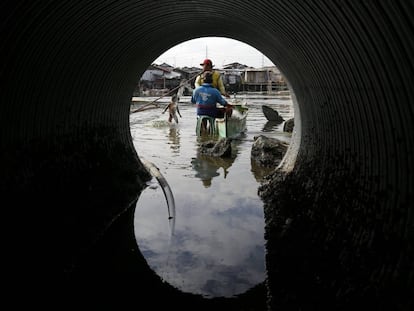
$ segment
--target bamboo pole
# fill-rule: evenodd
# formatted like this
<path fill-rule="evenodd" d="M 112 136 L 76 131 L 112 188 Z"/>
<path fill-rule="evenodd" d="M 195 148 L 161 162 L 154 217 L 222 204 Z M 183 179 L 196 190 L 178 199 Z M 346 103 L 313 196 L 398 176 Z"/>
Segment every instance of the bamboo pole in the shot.
<path fill-rule="evenodd" d="M 145 110 L 159 108 L 158 103 L 154 103 L 160 99 L 164 98 L 165 96 L 169 95 L 176 90 L 183 86 L 183 85 L 181 82 L 178 86 L 170 90 L 170 91 L 156 99 L 151 102 L 144 105 L 130 112 L 130 114 Z M 203 72 L 198 72 L 197 74 L 193 76 L 189 79 L 186 82 L 190 81 L 198 75 L 202 73 Z M 146 108 L 151 105 L 152 105 L 156 106 L 152 108 Z"/>

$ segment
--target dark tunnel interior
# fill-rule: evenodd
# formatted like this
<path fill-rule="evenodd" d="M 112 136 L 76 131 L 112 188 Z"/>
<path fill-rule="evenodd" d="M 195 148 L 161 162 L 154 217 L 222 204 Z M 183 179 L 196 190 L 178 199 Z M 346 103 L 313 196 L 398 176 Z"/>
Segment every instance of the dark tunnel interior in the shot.
<path fill-rule="evenodd" d="M 22 297 L 39 292 L 35 300 L 45 304 L 52 292 L 58 292 L 62 306 L 81 298 L 95 305 L 120 305 L 127 302 L 150 303 L 155 307 L 166 301 L 173 307 L 190 310 L 344 310 L 366 308 L 377 310 L 412 310 L 414 293 L 414 171 L 414 89 L 411 84 L 414 74 L 414 2 L 409 0 L 347 1 L 267 1 L 130 0 L 120 1 L 38 1 L 14 0 L 0 3 L 1 99 L 0 181 L 7 241 L 4 245 L 9 290 Z M 220 36 L 242 41 L 262 51 L 285 75 L 295 96 L 295 133 L 283 163 L 258 190 L 265 204 L 267 281 L 260 287 L 238 298 L 209 300 L 176 291 L 141 267 L 146 265 L 131 235 L 131 205 L 137 200 L 149 176 L 139 160 L 129 131 L 129 111 L 131 96 L 138 79 L 153 60 L 178 43 L 204 36 Z"/>

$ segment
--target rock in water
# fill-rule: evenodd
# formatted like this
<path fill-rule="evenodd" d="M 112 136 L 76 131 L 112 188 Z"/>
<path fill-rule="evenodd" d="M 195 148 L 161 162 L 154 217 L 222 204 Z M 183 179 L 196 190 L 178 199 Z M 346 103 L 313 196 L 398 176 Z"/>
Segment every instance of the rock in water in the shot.
<path fill-rule="evenodd" d="M 283 127 L 283 131 L 286 132 L 292 132 L 294 127 L 294 119 L 292 118 L 290 119 L 288 119 L 285 123 Z"/>
<path fill-rule="evenodd" d="M 266 167 L 276 167 L 281 161 L 288 147 L 288 144 L 275 138 L 270 138 L 263 135 L 259 135 L 254 137 L 254 142 L 252 146 L 251 153 L 251 160 L 256 162 L 258 165 Z"/>
<path fill-rule="evenodd" d="M 280 123 L 284 121 L 284 120 L 279 114 L 277 111 L 270 107 L 265 105 L 263 105 L 262 108 L 263 113 L 265 116 L 267 120 L 271 121 L 280 122 Z"/>
<path fill-rule="evenodd" d="M 232 152 L 231 145 L 231 139 L 229 138 L 223 138 L 218 141 L 219 142 L 210 141 L 203 143 L 200 147 L 200 153 L 206 155 L 217 157 L 230 157 Z"/>

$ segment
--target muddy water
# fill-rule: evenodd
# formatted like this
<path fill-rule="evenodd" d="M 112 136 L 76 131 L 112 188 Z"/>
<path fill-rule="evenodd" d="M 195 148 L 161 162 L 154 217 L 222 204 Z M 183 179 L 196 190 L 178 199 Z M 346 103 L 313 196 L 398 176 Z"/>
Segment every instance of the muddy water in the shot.
<path fill-rule="evenodd" d="M 291 100 L 254 95 L 244 96 L 239 95 L 238 99 L 246 100 L 249 108 L 246 132 L 232 143 L 232 155 L 230 159 L 213 158 L 199 155 L 197 151 L 200 141 L 195 134 L 196 119 L 195 107 L 190 104 L 189 97 L 181 98 L 179 108 L 182 116 L 177 124 L 167 122 L 168 114 L 162 114 L 163 108 L 152 109 L 130 114 L 131 133 L 139 156 L 155 165 L 167 181 L 173 193 L 175 206 L 168 206 L 163 191 L 156 178 L 150 181 L 138 200 L 135 212 L 135 234 L 138 245 L 148 264 L 162 279 L 183 291 L 202 295 L 208 298 L 221 296 L 230 297 L 242 293 L 265 280 L 264 245 L 264 227 L 263 204 L 256 192 L 261 178 L 269 172 L 252 164 L 250 158 L 251 147 L 255 136 L 261 134 L 290 142 L 290 134 L 282 131 L 284 123 L 276 125 L 266 121 L 260 106 L 264 104 L 277 110 L 285 120 L 293 117 L 293 109 Z M 162 108 L 168 103 L 169 97 L 157 101 Z M 141 100 L 151 101 L 150 97 Z"/>

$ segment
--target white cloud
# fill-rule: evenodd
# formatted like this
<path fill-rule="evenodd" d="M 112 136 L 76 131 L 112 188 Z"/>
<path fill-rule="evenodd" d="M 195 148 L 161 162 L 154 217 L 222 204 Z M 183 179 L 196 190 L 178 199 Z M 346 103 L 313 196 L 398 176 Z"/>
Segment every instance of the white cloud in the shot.
<path fill-rule="evenodd" d="M 220 68 L 229 63 L 237 62 L 249 66 L 257 68 L 264 66 L 272 66 L 274 65 L 268 58 L 255 48 L 249 45 L 237 40 L 220 37 L 204 37 L 187 41 L 177 45 L 164 53 L 154 60 L 154 63 L 160 64 L 164 62 L 176 67 L 182 67 L 186 66 L 191 67 L 200 67 L 200 63 L 206 58 L 210 58 L 213 62 L 216 68 Z"/>

